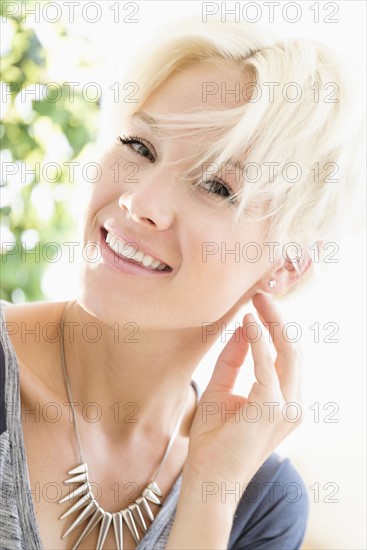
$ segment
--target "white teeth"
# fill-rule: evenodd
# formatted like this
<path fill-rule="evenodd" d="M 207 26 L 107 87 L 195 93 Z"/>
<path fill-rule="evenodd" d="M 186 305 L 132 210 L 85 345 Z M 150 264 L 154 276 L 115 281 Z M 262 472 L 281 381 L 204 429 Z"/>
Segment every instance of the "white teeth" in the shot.
<path fill-rule="evenodd" d="M 141 251 L 137 251 L 132 257 L 131 259 L 136 260 L 134 261 L 142 262 L 144 255 Z"/>
<path fill-rule="evenodd" d="M 134 246 L 130 245 L 126 246 L 125 244 L 124 251 L 123 255 L 124 255 L 129 258 L 132 258 L 136 250 Z"/>
<path fill-rule="evenodd" d="M 144 253 L 140 251 L 137 251 L 135 247 L 124 242 L 119 240 L 115 235 L 107 231 L 106 242 L 113 251 L 117 254 L 123 257 L 142 263 L 145 267 L 149 267 L 153 270 L 157 270 L 162 271 L 166 268 L 166 264 L 160 262 L 149 255 L 144 255 Z"/>
<path fill-rule="evenodd" d="M 148 255 L 145 255 L 142 260 L 143 265 L 147 267 L 151 265 L 154 260 L 154 258 Z"/>
<path fill-rule="evenodd" d="M 125 257 L 129 259 L 132 258 L 135 252 L 135 248 L 133 246 L 129 245 L 125 245 L 121 242 L 118 240 L 116 240 L 114 245 L 113 246 L 114 251 L 120 255 Z"/>
<path fill-rule="evenodd" d="M 117 254 L 121 254 L 119 244 L 120 243 L 116 242 L 112 245 L 110 243 L 110 246 L 115 253 Z"/>

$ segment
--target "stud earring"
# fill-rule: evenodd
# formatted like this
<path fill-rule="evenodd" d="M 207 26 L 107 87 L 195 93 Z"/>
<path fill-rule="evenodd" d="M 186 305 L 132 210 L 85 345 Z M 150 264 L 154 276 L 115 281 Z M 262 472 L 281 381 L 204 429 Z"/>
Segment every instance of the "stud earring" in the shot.
<path fill-rule="evenodd" d="M 276 280 L 274 279 L 272 279 L 268 281 L 268 284 L 270 288 L 274 288 L 276 285 Z"/>

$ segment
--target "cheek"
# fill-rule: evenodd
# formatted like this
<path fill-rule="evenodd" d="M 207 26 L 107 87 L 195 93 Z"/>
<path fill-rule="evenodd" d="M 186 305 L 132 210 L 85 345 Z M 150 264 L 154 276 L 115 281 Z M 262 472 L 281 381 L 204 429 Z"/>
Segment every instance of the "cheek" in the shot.
<path fill-rule="evenodd" d="M 182 247 L 182 262 L 177 277 L 177 282 L 184 290 L 183 299 L 192 308 L 200 310 L 213 320 L 222 316 L 252 285 L 261 269 L 258 263 L 254 264 L 244 261 L 241 255 L 243 244 L 234 236 L 228 235 L 228 229 L 220 226 L 212 220 L 210 226 L 218 230 L 189 232 L 184 243 L 181 239 Z"/>
<path fill-rule="evenodd" d="M 214 296 L 217 302 L 228 302 L 230 307 L 234 302 L 260 279 L 267 267 L 267 263 L 261 239 L 262 229 L 254 224 L 246 228 L 245 232 L 247 236 L 246 240 L 232 233 L 225 224 L 219 225 L 213 221 L 212 227 L 217 229 L 207 233 L 207 237 L 203 239 L 202 234 L 191 237 L 196 245 L 191 252 L 191 264 L 196 268 L 191 270 L 196 282 L 196 287 L 201 289 L 201 294 Z"/>

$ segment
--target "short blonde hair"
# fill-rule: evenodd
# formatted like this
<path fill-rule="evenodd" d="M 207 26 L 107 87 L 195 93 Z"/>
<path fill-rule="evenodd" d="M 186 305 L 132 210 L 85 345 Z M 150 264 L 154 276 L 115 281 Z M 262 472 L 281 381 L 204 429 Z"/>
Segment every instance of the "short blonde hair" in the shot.
<path fill-rule="evenodd" d="M 279 242 L 274 261 L 281 259 L 281 250 L 287 243 L 296 242 L 303 251 L 318 242 L 338 241 L 348 233 L 358 231 L 362 228 L 363 178 L 361 173 L 362 157 L 358 153 L 363 125 L 357 120 L 347 78 L 338 57 L 325 46 L 309 39 L 280 40 L 256 24 L 221 23 L 218 19 L 204 24 L 187 17 L 160 29 L 156 36 L 131 59 L 130 68 L 123 81 L 136 84 L 135 103 L 120 103 L 111 109 L 106 105 L 105 127 L 110 135 L 113 127 L 118 135 L 125 120 L 132 116 L 149 96 L 155 90 L 174 72 L 194 63 L 214 63 L 238 66 L 239 80 L 250 72 L 253 76 L 252 86 L 246 89 L 248 101 L 241 100 L 238 107 L 226 110 L 180 113 L 158 117 L 158 125 L 176 130 L 203 133 L 215 136 L 214 140 L 192 160 L 187 176 L 193 178 L 203 175 L 203 166 L 213 168 L 213 161 L 219 167 L 235 159 L 244 184 L 236 195 L 237 205 L 234 218 L 238 223 L 246 212 L 250 217 L 253 204 L 266 206 L 263 216 L 267 221 L 264 242 Z"/>

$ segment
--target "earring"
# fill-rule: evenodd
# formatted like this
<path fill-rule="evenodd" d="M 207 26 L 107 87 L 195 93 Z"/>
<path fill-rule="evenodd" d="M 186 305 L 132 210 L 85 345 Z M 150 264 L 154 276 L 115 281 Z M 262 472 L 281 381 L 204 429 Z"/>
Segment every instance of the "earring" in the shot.
<path fill-rule="evenodd" d="M 274 288 L 276 285 L 276 280 L 274 279 L 272 279 L 268 281 L 268 284 L 270 288 Z"/>

